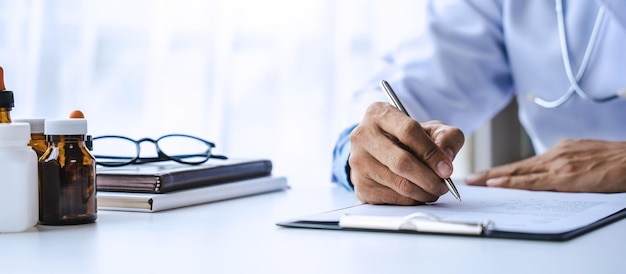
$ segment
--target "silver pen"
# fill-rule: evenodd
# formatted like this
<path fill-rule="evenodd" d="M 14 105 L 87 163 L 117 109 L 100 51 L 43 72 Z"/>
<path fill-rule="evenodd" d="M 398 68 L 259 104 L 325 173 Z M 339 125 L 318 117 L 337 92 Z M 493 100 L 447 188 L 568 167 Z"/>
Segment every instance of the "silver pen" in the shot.
<path fill-rule="evenodd" d="M 380 84 L 381 88 L 384 90 L 388 98 L 393 105 L 408 116 L 410 117 L 409 113 L 406 110 L 387 81 L 381 79 Z M 442 178 L 443 182 L 444 182 L 448 189 L 457 200 L 461 201 L 460 195 L 453 182 L 450 178 Z"/>

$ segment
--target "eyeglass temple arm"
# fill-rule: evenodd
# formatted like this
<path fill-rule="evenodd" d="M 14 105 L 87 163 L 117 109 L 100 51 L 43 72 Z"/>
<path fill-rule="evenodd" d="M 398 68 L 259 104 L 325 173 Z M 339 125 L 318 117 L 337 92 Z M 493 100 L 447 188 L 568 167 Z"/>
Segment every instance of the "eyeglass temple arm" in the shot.
<path fill-rule="evenodd" d="M 206 154 L 182 154 L 184 155 L 179 155 L 169 156 L 169 158 L 165 157 L 141 157 L 137 158 L 134 162 L 134 164 L 139 164 L 164 161 L 172 160 L 172 158 L 181 159 L 195 157 L 206 157 Z M 221 159 L 228 159 L 227 156 L 219 155 L 215 155 L 211 154 L 208 158 Z"/>

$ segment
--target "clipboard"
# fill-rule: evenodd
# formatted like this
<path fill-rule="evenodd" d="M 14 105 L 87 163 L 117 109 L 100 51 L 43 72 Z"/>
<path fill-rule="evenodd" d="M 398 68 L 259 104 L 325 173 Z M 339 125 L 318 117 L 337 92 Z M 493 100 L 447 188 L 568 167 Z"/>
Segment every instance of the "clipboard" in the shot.
<path fill-rule="evenodd" d="M 459 191 L 463 193 L 465 198 L 463 203 L 458 203 L 449 195 L 442 197 L 437 203 L 415 206 L 380 206 L 363 204 L 284 221 L 275 224 L 281 227 L 323 229 L 349 231 L 361 231 L 444 235 L 548 241 L 567 241 L 626 217 L 626 193 L 607 194 L 589 193 L 564 193 L 478 187 L 459 185 Z M 505 207 L 518 204 L 520 208 L 497 209 L 494 213 L 474 214 L 485 218 L 464 219 L 460 216 L 468 212 L 488 209 L 494 205 Z M 550 209 L 560 207 L 571 211 L 571 216 L 553 217 L 561 213 L 555 213 Z M 525 212 L 530 215 L 537 215 L 535 224 L 533 219 L 521 216 Z M 556 225 L 542 226 L 541 222 L 546 222 L 551 219 Z M 539 209 L 534 211 L 533 204 Z M 502 223 L 509 220 L 511 224 Z M 512 214 L 508 218 L 504 214 Z M 546 217 L 541 217 L 546 212 Z M 516 197 L 516 201 L 510 197 Z"/>
<path fill-rule="evenodd" d="M 530 240 L 553 241 L 566 241 L 626 217 L 626 208 L 599 220 L 589 225 L 565 232 L 557 233 L 524 233 L 495 230 L 491 228 L 491 223 L 488 219 L 481 223 L 461 223 L 436 221 L 430 222 L 421 222 L 422 226 L 400 222 L 411 217 L 407 216 L 400 218 L 379 216 L 345 215 L 340 221 L 320 220 L 294 219 L 276 223 L 279 226 L 293 228 L 301 228 L 334 230 L 357 231 L 385 232 L 398 233 L 462 236 Z M 380 226 L 381 222 L 385 225 Z"/>

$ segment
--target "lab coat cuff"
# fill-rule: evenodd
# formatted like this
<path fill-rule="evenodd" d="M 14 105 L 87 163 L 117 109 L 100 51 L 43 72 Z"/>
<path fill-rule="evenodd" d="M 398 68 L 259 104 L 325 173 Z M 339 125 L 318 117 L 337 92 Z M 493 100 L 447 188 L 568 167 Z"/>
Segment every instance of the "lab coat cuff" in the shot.
<path fill-rule="evenodd" d="M 351 145 L 349 139 L 350 134 L 357 125 L 353 125 L 345 130 L 341 133 L 333 151 L 332 176 L 332 182 L 336 183 L 340 185 L 349 190 L 353 191 L 354 189 L 353 185 L 350 180 L 349 176 L 350 172 L 350 167 L 348 161 L 350 154 Z"/>

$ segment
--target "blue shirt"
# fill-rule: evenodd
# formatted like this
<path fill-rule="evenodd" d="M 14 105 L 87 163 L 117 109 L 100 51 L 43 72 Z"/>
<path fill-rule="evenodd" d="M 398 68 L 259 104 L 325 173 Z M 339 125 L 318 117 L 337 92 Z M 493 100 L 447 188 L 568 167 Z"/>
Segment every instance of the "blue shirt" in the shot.
<path fill-rule="evenodd" d="M 385 65 L 368 88 L 357 92 L 355 105 L 362 108 L 376 100 L 387 101 L 376 84 L 381 79 L 385 79 L 391 84 L 410 114 L 419 121 L 438 120 L 460 128 L 467 135 L 496 114 L 515 96 L 518 102 L 520 121 L 529 135 L 537 153 L 542 153 L 564 138 L 626 141 L 626 97 L 603 103 L 590 102 L 575 94 L 559 107 L 546 108 L 533 103 L 531 98 L 538 97 L 549 101 L 557 99 L 568 91 L 570 84 L 564 66 L 554 1 L 530 0 L 526 1 L 512 0 L 492 1 L 476 0 L 432 1 L 427 8 L 429 16 L 426 31 L 414 39 L 405 42 L 384 58 Z M 626 0 L 571 1 L 563 0 L 565 35 L 573 75 L 578 72 L 600 8 L 605 7 L 605 15 L 599 26 L 596 43 L 584 74 L 578 84 L 590 96 L 605 97 L 626 89 Z M 359 121 L 355 120 L 353 125 L 341 133 L 334 150 L 333 167 L 333 181 L 350 188 L 348 159 L 350 151 L 349 134 Z"/>

